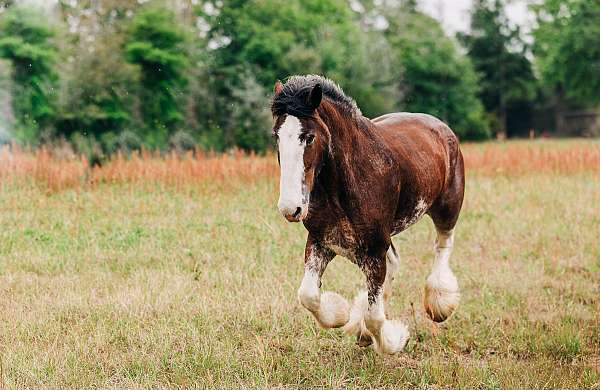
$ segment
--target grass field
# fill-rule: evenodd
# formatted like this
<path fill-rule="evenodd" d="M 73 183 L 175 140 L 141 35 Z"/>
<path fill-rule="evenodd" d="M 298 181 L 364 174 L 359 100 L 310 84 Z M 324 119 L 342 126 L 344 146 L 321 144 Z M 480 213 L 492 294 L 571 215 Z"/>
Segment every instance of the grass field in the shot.
<path fill-rule="evenodd" d="M 458 313 L 442 326 L 433 326 L 422 310 L 422 292 L 433 257 L 434 230 L 428 217 L 394 239 L 403 261 L 388 314 L 408 324 L 412 337 L 404 353 L 391 357 L 379 357 L 370 349 L 361 349 L 339 330 L 321 330 L 297 302 L 296 294 L 302 275 L 302 256 L 306 232 L 300 224 L 287 224 L 277 212 L 277 165 L 273 157 L 152 157 L 116 158 L 101 168 L 90 168 L 76 156 L 60 160 L 48 153 L 0 153 L 0 323 L 1 382 L 8 388 L 152 388 L 175 387 L 224 388 L 474 388 L 497 389 L 532 388 L 600 388 L 600 143 L 583 141 L 539 141 L 464 146 L 468 171 L 466 198 L 457 233 L 452 263 L 463 293 Z M 351 299 L 363 285 L 363 277 L 350 262 L 338 257 L 326 271 L 322 285 Z"/>

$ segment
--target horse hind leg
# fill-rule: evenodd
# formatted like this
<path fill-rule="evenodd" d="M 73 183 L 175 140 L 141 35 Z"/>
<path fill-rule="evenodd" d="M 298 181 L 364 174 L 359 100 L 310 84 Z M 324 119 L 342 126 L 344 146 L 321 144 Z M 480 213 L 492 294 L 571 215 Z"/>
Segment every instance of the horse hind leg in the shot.
<path fill-rule="evenodd" d="M 358 293 L 353 302 L 351 310 L 350 309 L 349 320 L 343 329 L 347 334 L 356 336 L 357 344 L 362 347 L 366 347 L 372 344 L 372 339 L 371 335 L 367 329 L 364 321 L 364 317 L 368 307 L 368 296 L 366 290 L 363 290 Z"/>
<path fill-rule="evenodd" d="M 386 304 L 391 296 L 394 278 L 398 271 L 400 266 L 400 258 L 393 244 L 391 244 L 386 254 L 386 277 L 384 283 L 384 300 Z"/>
<path fill-rule="evenodd" d="M 366 290 L 362 290 L 357 295 L 354 300 L 350 314 L 348 323 L 344 326 L 344 331 L 351 335 L 356 335 L 357 343 L 360 347 L 366 347 L 372 344 L 372 336 L 366 326 L 364 319 L 368 306 L 368 295 Z M 384 301 L 386 305 L 392 293 L 392 283 L 399 269 L 400 263 L 400 258 L 395 248 L 392 243 L 386 254 L 386 275 L 383 288 Z"/>
<path fill-rule="evenodd" d="M 449 318 L 456 309 L 460 300 L 460 294 L 457 280 L 450 267 L 449 261 L 454 243 L 454 230 L 462 205 L 464 194 L 464 172 L 462 156 L 459 151 L 456 161 L 455 173 L 448 189 L 432 206 L 429 213 L 436 227 L 437 235 L 434 246 L 435 256 L 432 270 L 426 281 L 424 299 L 425 311 L 434 322 L 442 322 Z"/>
<path fill-rule="evenodd" d="M 435 257 L 432 270 L 426 281 L 424 300 L 425 311 L 434 322 L 442 322 L 449 318 L 458 306 L 460 299 L 460 294 L 457 280 L 452 271 L 449 265 L 449 260 L 452 250 L 454 238 L 454 230 L 444 231 L 438 230 L 434 247 L 435 253 Z"/>

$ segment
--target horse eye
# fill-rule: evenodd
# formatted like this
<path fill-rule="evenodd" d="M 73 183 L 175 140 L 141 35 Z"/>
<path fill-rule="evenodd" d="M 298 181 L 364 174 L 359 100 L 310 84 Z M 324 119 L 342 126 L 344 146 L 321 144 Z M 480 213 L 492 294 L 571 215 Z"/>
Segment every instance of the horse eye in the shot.
<path fill-rule="evenodd" d="M 314 142 L 315 136 L 311 134 L 309 134 L 308 136 L 307 134 L 306 141 L 306 145 L 310 145 Z"/>

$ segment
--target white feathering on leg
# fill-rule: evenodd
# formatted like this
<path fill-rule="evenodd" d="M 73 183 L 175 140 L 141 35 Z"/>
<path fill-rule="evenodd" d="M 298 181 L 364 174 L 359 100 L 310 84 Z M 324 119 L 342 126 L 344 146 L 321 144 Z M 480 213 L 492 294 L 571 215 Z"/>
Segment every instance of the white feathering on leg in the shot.
<path fill-rule="evenodd" d="M 459 305 L 460 295 L 458 284 L 456 279 L 449 267 L 436 270 L 428 277 L 425 288 L 425 305 L 427 313 L 431 319 L 437 322 L 443 322 L 452 314 Z"/>
<path fill-rule="evenodd" d="M 385 312 L 383 305 L 383 294 L 379 293 L 375 298 L 374 302 L 370 304 L 365 315 L 365 323 L 369 331 L 373 336 L 373 346 L 377 353 L 384 354 L 394 354 L 400 352 L 405 346 L 409 338 L 409 332 L 407 327 L 399 320 L 390 320 L 386 319 Z"/>
<path fill-rule="evenodd" d="M 314 313 L 319 310 L 320 305 L 319 276 L 316 272 L 310 270 L 306 270 L 298 292 L 298 297 L 300 302 L 305 308 Z"/>
<path fill-rule="evenodd" d="M 367 290 L 359 292 L 354 300 L 353 305 L 350 311 L 349 319 L 347 323 L 343 329 L 347 334 L 354 335 L 358 335 L 368 333 L 368 331 L 364 323 L 364 316 L 366 311 L 368 307 L 368 299 Z"/>
<path fill-rule="evenodd" d="M 409 340 L 410 336 L 407 326 L 401 320 L 385 320 L 380 329 L 379 343 L 375 337 L 374 340 L 374 348 L 377 353 L 382 354 L 395 354 L 403 350 Z"/>
<path fill-rule="evenodd" d="M 338 294 L 330 291 L 326 291 L 321 294 L 320 307 L 317 313 L 315 313 L 315 317 L 320 325 L 325 328 L 335 328 L 343 326 L 348 322 L 350 308 L 347 300 Z"/>
<path fill-rule="evenodd" d="M 444 234 L 439 232 L 435 247 L 436 254 L 433 269 L 426 282 L 425 289 L 424 303 L 426 312 L 431 319 L 436 322 L 442 322 L 451 316 L 457 307 L 460 301 L 460 295 L 458 283 L 456 278 L 449 267 L 449 258 L 452 251 L 453 241 L 453 232 L 451 231 Z"/>

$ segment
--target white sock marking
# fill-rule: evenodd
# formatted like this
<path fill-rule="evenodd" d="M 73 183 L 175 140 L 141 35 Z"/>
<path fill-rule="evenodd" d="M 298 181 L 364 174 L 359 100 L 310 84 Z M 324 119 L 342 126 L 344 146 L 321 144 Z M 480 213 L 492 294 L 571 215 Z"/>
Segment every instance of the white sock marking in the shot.
<path fill-rule="evenodd" d="M 373 304 L 369 306 L 365 315 L 365 323 L 368 330 L 373 337 L 373 345 L 375 350 L 381 354 L 394 354 L 401 351 L 406 344 L 409 338 L 408 328 L 399 320 L 390 320 L 386 319 L 382 293 L 380 293 Z"/>
<path fill-rule="evenodd" d="M 431 274 L 427 278 L 425 290 L 425 305 L 428 315 L 434 320 L 438 322 L 446 320 L 454 311 L 459 304 L 460 298 L 458 283 L 449 266 L 449 260 L 452 250 L 454 238 L 453 230 L 448 232 L 438 232 L 438 236 L 435 244 L 435 258 Z"/>
<path fill-rule="evenodd" d="M 316 272 L 310 269 L 306 269 L 302 280 L 301 285 L 298 291 L 298 295 L 300 302 L 303 306 L 309 310 L 314 313 L 318 312 L 320 305 L 319 276 Z"/>

